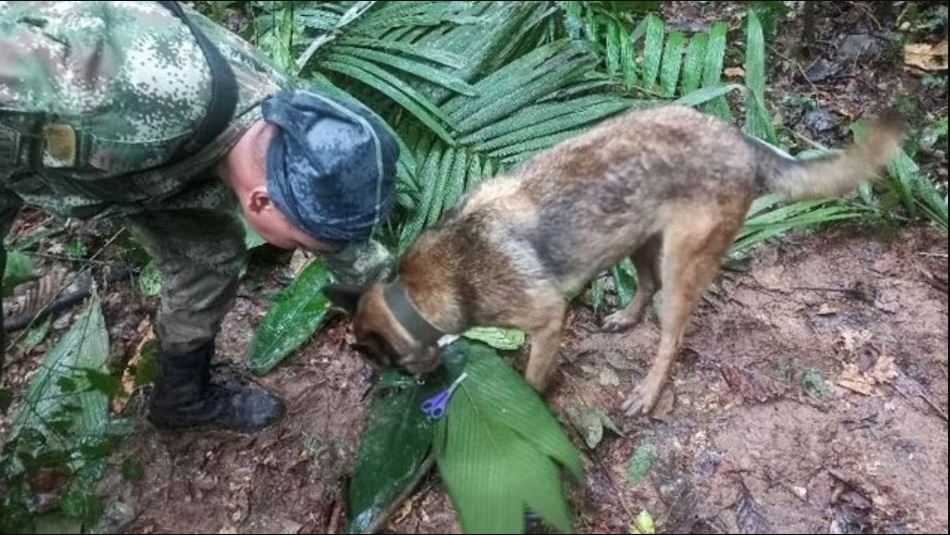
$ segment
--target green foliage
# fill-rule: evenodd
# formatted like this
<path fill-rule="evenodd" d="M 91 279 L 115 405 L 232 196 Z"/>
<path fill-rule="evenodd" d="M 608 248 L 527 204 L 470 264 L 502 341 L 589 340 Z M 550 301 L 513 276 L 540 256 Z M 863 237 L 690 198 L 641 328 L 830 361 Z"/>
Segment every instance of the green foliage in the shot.
<path fill-rule="evenodd" d="M 571 532 L 570 513 L 562 493 L 558 464 L 567 467 L 579 478 L 583 470 L 579 453 L 563 433 L 559 424 L 538 396 L 510 366 L 487 348 L 472 344 L 465 372 L 469 375 L 450 402 L 448 414 L 436 430 L 435 449 L 439 470 L 459 513 L 464 530 L 469 533 L 520 533 L 524 532 L 523 517 L 526 507 L 563 532 Z"/>
<path fill-rule="evenodd" d="M 20 249 L 14 249 L 7 252 L 6 263 L 3 275 L 2 284 L 3 296 L 6 297 L 12 295 L 12 291 L 16 286 L 33 278 L 33 262 L 31 257 Z"/>
<path fill-rule="evenodd" d="M 324 263 L 316 260 L 306 266 L 293 283 L 280 293 L 264 318 L 251 343 L 250 352 L 250 369 L 256 374 L 266 374 L 302 344 L 307 341 L 325 320 L 330 312 L 330 302 L 322 293 L 332 280 L 332 275 Z"/>
<path fill-rule="evenodd" d="M 656 453 L 656 448 L 653 442 L 647 441 L 640 445 L 628 462 L 627 474 L 629 482 L 634 486 L 639 485 L 646 477 L 654 464 Z"/>
<path fill-rule="evenodd" d="M 434 451 L 441 475 L 459 512 L 464 530 L 472 533 L 524 532 L 523 516 L 527 507 L 558 528 L 567 531 L 571 528 L 570 514 L 562 494 L 558 465 L 566 466 L 578 477 L 582 470 L 579 454 L 542 401 L 514 370 L 486 345 L 461 339 L 443 350 L 443 368 L 421 385 L 405 376 L 390 372 L 380 381 L 370 423 L 360 447 L 354 479 L 350 489 L 350 532 L 362 532 L 379 522 L 380 518 L 420 475 L 430 451 Z M 421 410 L 421 403 L 452 383 L 463 371 L 467 374 L 448 406 L 447 417 L 437 422 L 429 421 Z"/>
<path fill-rule="evenodd" d="M 163 276 L 154 260 L 150 260 L 143 269 L 139 277 L 138 284 L 139 291 L 144 295 L 148 297 L 152 297 L 158 295 L 161 291 L 164 281 Z"/>
<path fill-rule="evenodd" d="M 119 437 L 131 431 L 124 422 L 110 420 L 108 410 L 110 397 L 117 395 L 121 388 L 117 379 L 107 373 L 108 339 L 97 294 L 93 294 L 70 328 L 48 353 L 15 417 L 0 457 L 0 476 L 9 492 L 0 499 L 0 532 L 43 532 L 48 529 L 77 531 L 84 526 L 89 530 L 97 523 L 100 513 L 99 501 L 94 491 L 95 483 L 105 470 L 105 462 L 116 446 Z M 55 493 L 50 512 L 37 517 L 33 508 L 35 502 L 29 482 L 39 474 L 62 474 L 65 482 Z"/>
<path fill-rule="evenodd" d="M 435 376 L 428 379 L 424 385 L 419 385 L 410 377 L 394 372 L 387 373 L 377 386 L 368 427 L 363 435 L 356 461 L 356 468 L 350 488 L 350 521 L 348 532 L 362 533 L 381 520 L 380 518 L 419 475 L 420 471 L 430 467 L 425 462 L 430 453 L 436 425 L 420 410 L 421 403 L 455 380 L 455 376 L 444 366 Z M 467 356 L 463 352 L 447 351 L 444 358 L 453 360 L 450 367 L 461 368 L 463 364 L 454 360 L 462 360 Z"/>

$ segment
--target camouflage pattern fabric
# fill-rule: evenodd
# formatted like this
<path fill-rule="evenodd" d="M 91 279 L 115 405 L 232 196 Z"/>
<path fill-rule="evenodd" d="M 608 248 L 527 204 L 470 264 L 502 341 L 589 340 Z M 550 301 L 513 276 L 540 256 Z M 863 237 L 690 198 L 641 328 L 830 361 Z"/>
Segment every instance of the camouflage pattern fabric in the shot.
<path fill-rule="evenodd" d="M 121 216 L 155 259 L 166 280 L 157 330 L 164 350 L 186 353 L 213 338 L 236 293 L 238 277 L 245 260 L 244 232 L 234 194 L 213 175 L 214 167 L 252 123 L 260 119 L 261 100 L 293 84 L 242 39 L 186 7 L 186 11 L 231 64 L 238 84 L 239 100 L 230 126 L 212 143 L 188 159 L 174 159 L 175 153 L 192 135 L 210 100 L 211 76 L 204 57 L 187 27 L 156 2 L 0 2 L 0 236 L 4 236 L 23 201 L 72 218 Z"/>

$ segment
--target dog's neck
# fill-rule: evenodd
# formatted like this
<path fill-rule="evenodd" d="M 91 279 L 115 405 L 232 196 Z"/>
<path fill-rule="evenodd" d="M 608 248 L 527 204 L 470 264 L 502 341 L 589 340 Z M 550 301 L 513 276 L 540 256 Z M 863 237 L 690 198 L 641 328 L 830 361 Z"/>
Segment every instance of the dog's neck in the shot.
<path fill-rule="evenodd" d="M 395 281 L 385 288 L 383 294 L 384 301 L 396 320 L 404 328 L 408 334 L 422 345 L 430 345 L 434 344 L 447 333 L 430 323 L 420 312 L 410 298 L 401 280 L 397 277 Z"/>

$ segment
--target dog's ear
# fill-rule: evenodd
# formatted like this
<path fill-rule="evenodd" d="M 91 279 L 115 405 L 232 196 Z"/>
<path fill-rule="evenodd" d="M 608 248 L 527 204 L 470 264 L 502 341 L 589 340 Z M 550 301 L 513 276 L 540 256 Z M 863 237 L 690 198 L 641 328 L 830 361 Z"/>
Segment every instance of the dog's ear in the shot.
<path fill-rule="evenodd" d="M 351 315 L 356 312 L 359 301 L 365 289 L 356 286 L 341 284 L 333 284 L 324 289 L 324 295 L 336 306 L 342 309 Z"/>

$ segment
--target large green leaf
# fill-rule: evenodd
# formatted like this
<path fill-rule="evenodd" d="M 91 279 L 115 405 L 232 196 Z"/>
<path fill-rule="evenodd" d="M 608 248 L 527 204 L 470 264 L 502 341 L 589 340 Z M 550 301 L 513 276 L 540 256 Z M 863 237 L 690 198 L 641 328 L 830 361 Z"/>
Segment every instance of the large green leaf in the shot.
<path fill-rule="evenodd" d="M 702 80 L 703 62 L 705 56 L 708 37 L 707 33 L 698 33 L 691 38 L 687 51 L 686 56 L 683 61 L 682 74 L 682 84 L 681 88 L 682 94 L 688 94 L 698 89 Z"/>
<path fill-rule="evenodd" d="M 755 137 L 775 143 L 777 139 L 768 114 L 764 112 L 766 77 L 766 66 L 765 43 L 762 26 L 756 13 L 756 9 L 749 9 L 748 16 L 745 73 L 745 82 L 747 87 L 750 101 L 746 104 L 746 116 L 745 131 Z"/>
<path fill-rule="evenodd" d="M 13 440 L 25 429 L 33 429 L 46 435 L 46 444 L 53 449 L 67 449 L 73 447 L 77 438 L 102 436 L 107 430 L 109 422 L 108 411 L 108 396 L 88 383 L 85 371 L 105 374 L 109 355 L 108 333 L 103 320 L 98 294 L 94 293 L 69 329 L 48 353 L 34 380 L 9 433 L 9 438 Z M 54 428 L 50 425 L 52 420 L 68 412 L 72 415 L 63 427 Z"/>
<path fill-rule="evenodd" d="M 670 97 L 674 96 L 679 78 L 681 68 L 683 59 L 683 51 L 686 41 L 685 36 L 679 32 L 674 32 L 669 35 L 663 54 L 663 60 L 660 78 L 663 97 Z"/>
<path fill-rule="evenodd" d="M 644 47 L 643 88 L 649 92 L 654 92 L 656 83 L 660 70 L 663 53 L 663 43 L 665 31 L 665 26 L 662 20 L 656 15 L 651 13 L 646 17 L 646 34 Z"/>
<path fill-rule="evenodd" d="M 535 391 L 506 363 L 485 346 L 460 340 L 456 343 L 470 355 L 465 371 L 468 375 L 450 402 L 447 418 L 438 427 L 435 446 L 439 469 L 458 511 L 465 531 L 473 533 L 519 533 L 524 531 L 523 514 L 527 507 L 559 529 L 569 533 L 571 526 L 570 513 L 562 493 L 558 464 L 566 466 L 579 478 L 583 470 L 580 455 Z"/>
<path fill-rule="evenodd" d="M 428 379 L 424 385 L 417 385 L 414 379 L 391 371 L 380 383 L 397 385 L 380 391 L 372 405 L 370 422 L 362 438 L 356 462 L 355 472 L 349 489 L 350 503 L 350 520 L 348 529 L 349 533 L 364 533 L 372 526 L 382 521 L 380 517 L 390 510 L 394 503 L 420 475 L 420 471 L 428 467 L 425 462 L 431 448 L 435 427 L 433 422 L 426 417 L 420 408 L 423 402 L 451 382 L 445 372 L 433 378 Z"/>
<path fill-rule="evenodd" d="M 702 87 L 715 87 L 720 85 L 721 76 L 723 71 L 724 59 L 727 45 L 726 40 L 729 25 L 721 21 L 714 24 L 710 32 L 705 52 Z M 728 104 L 724 98 L 720 97 L 714 100 L 705 106 L 706 111 L 726 120 L 730 120 L 731 116 Z"/>
<path fill-rule="evenodd" d="M 294 282 L 280 293 L 264 318 L 250 346 L 250 369 L 256 374 L 264 374 L 270 371 L 295 350 L 308 340 L 326 319 L 330 309 L 330 302 L 321 292 L 332 282 L 332 274 L 323 262 L 314 260 L 303 269 Z"/>

